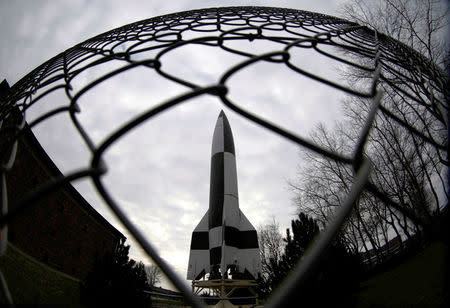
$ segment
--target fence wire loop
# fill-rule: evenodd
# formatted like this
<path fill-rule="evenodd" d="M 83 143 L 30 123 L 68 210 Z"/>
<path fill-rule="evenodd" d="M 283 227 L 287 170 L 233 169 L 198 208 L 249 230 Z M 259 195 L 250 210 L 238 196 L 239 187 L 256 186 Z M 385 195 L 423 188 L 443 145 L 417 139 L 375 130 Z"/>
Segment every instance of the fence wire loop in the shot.
<path fill-rule="evenodd" d="M 399 42 L 375 31 L 340 18 L 299 10 L 263 7 L 225 7 L 189 11 L 156 17 L 130 24 L 96 36 L 70 48 L 39 66 L 11 87 L 3 82 L 0 89 L 0 134 L 12 135 L 1 150 L 1 206 L 0 225 L 2 229 L 1 245 L 6 248 L 8 223 L 19 215 L 27 215 L 27 210 L 35 201 L 60 188 L 79 179 L 91 179 L 101 197 L 145 251 L 156 263 L 176 288 L 182 292 L 186 302 L 195 307 L 205 306 L 190 290 L 186 284 L 158 254 L 152 243 L 133 224 L 102 182 L 102 177 L 108 173 L 108 167 L 103 158 L 106 150 L 141 124 L 177 105 L 190 103 L 202 96 L 213 96 L 242 117 L 296 144 L 325 158 L 353 167 L 354 173 L 353 185 L 345 201 L 332 222 L 310 248 L 306 257 L 294 270 L 277 293 L 269 300 L 268 307 L 277 307 L 287 303 L 296 288 L 305 282 L 320 262 L 320 258 L 345 221 L 363 191 L 371 193 L 413 220 L 417 217 L 404 208 L 370 181 L 371 160 L 365 152 L 371 130 L 381 114 L 402 127 L 416 140 L 427 143 L 441 157 L 447 157 L 447 140 L 439 135 L 439 129 L 448 127 L 447 75 L 420 54 Z M 229 80 L 234 75 L 261 61 L 286 66 L 290 71 L 357 98 L 371 100 L 371 106 L 352 153 L 338 153 L 286 129 L 281 123 L 275 123 L 241 107 L 238 101 L 232 101 L 228 94 L 232 91 Z M 70 114 L 70 120 L 91 154 L 90 166 L 54 179 L 31 190 L 8 210 L 7 177 L 14 163 L 21 132 L 26 128 L 32 128 L 60 114 Z M 79 106 L 80 98 L 95 87 L 124 72 L 141 67 L 154 71 L 160 77 L 186 88 L 186 92 L 143 112 L 111 132 L 107 138 L 98 145 L 94 144 L 91 134 L 78 118 L 89 105 Z M 227 69 L 214 84 L 204 87 L 164 70 L 167 54 L 174 49 L 196 44 L 213 47 L 242 57 L 242 61 Z M 347 84 L 307 70 L 294 62 L 292 53 L 311 50 L 339 64 L 345 65 L 361 72 L 361 84 Z M 29 123 L 25 122 L 27 109 L 63 89 L 68 103 L 45 112 Z M 395 105 L 383 104 L 382 95 L 386 89 L 395 93 L 417 115 L 433 119 L 435 126 L 429 129 L 409 116 L 398 111 Z M 107 72 L 76 91 L 73 84 L 81 73 L 108 62 L 124 64 Z M 269 52 L 250 52 L 228 43 L 260 41 L 277 44 L 279 48 Z M 0 283 L 5 298 L 12 304 L 12 299 L 6 280 L 0 270 Z M 148 53 L 155 53 L 143 60 L 136 60 L 135 56 L 144 56 Z M 4 126 L 8 120 L 13 126 Z"/>

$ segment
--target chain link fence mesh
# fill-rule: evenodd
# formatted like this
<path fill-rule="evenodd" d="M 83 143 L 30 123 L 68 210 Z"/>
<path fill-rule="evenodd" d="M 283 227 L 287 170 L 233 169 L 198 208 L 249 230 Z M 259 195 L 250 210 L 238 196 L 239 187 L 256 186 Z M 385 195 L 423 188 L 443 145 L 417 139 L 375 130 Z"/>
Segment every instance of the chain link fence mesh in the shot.
<path fill-rule="evenodd" d="M 330 243 L 344 222 L 363 191 L 370 193 L 413 220 L 418 220 L 417 215 L 401 205 L 371 181 L 371 159 L 365 153 L 368 137 L 376 116 L 381 114 L 407 131 L 410 135 L 424 143 L 439 156 L 440 160 L 433 170 L 438 174 L 448 165 L 447 141 L 448 113 L 448 79 L 441 69 L 407 46 L 373 30 L 339 18 L 298 10 L 261 7 L 227 7 L 197 10 L 161 16 L 130 24 L 96 36 L 73 47 L 42 64 L 11 87 L 1 89 L 0 121 L 8 120 L 15 125 L 1 127 L 2 131 L 9 130 L 15 137 L 2 149 L 1 178 L 2 211 L 0 221 L 2 229 L 1 254 L 5 253 L 8 222 L 18 215 L 26 215 L 25 208 L 33 206 L 33 202 L 68 183 L 81 178 L 91 178 L 99 194 L 145 251 L 156 263 L 176 288 L 180 290 L 189 304 L 196 307 L 204 306 L 172 269 L 157 253 L 152 242 L 137 229 L 104 185 L 102 178 L 108 171 L 102 157 L 107 149 L 140 124 L 177 105 L 191 103 L 203 96 L 215 96 L 221 103 L 246 119 L 326 158 L 352 167 L 354 174 L 351 190 L 332 222 L 283 285 L 269 300 L 267 307 L 283 306 L 298 286 L 306 281 L 318 264 L 319 257 Z M 274 63 L 354 97 L 371 100 L 371 106 L 353 152 L 337 153 L 283 128 L 281 123 L 274 123 L 241 106 L 230 98 L 228 80 L 235 74 L 261 62 Z M 87 168 L 56 178 L 33 189 L 13 206 L 8 204 L 7 179 L 14 162 L 19 138 L 24 127 L 32 128 L 61 113 L 69 114 L 72 123 L 91 153 L 91 162 Z M 136 67 L 145 68 L 186 88 L 185 94 L 168 99 L 157 106 L 149 109 L 112 131 L 108 138 L 97 145 L 93 142 L 91 134 L 78 119 L 81 110 L 78 105 L 79 99 L 92 88 L 113 77 Z M 242 61 L 228 69 L 214 85 L 202 86 L 165 71 L 165 59 L 168 52 L 189 45 L 202 45 L 216 48 L 241 56 Z M 357 72 L 365 83 L 356 85 L 330 79 L 298 66 L 291 58 L 292 52 L 301 52 L 311 50 L 336 62 L 344 64 Z M 65 90 L 66 104 L 41 114 L 31 122 L 26 123 L 27 109 L 58 90 Z M 121 63 L 120 67 L 107 72 L 77 91 L 71 86 L 83 71 L 108 62 Z M 241 50 L 229 42 L 251 42 L 270 41 L 280 47 L 270 52 Z M 385 96 L 395 96 L 400 103 L 407 106 L 408 114 L 402 113 L 395 105 L 384 101 Z M 12 302 L 7 283 L 0 271 L 0 281 L 5 298 Z"/>

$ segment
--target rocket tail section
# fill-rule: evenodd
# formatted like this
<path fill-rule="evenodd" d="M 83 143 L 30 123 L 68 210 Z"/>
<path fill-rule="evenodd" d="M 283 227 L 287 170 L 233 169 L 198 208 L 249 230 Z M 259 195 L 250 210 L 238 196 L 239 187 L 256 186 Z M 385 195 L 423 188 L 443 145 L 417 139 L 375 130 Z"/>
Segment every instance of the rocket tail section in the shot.
<path fill-rule="evenodd" d="M 246 217 L 243 212 L 239 210 L 240 221 L 239 228 L 229 226 L 225 226 L 224 231 L 225 235 L 222 250 L 224 252 L 222 260 L 222 267 L 225 263 L 228 266 L 235 265 L 237 266 L 236 270 L 241 273 L 249 272 L 254 278 L 257 278 L 260 272 L 260 259 L 258 239 L 256 230 Z"/>
<path fill-rule="evenodd" d="M 212 266 L 220 266 L 222 274 L 231 266 L 236 266 L 236 270 L 241 273 L 249 272 L 256 279 L 260 272 L 260 260 L 258 239 L 256 230 L 246 217 L 243 212 L 239 210 L 239 227 L 226 225 L 226 221 L 223 225 L 209 230 L 208 223 L 208 210 L 192 233 L 189 261 L 187 275 L 187 280 L 199 280 L 207 273 L 211 273 Z"/>

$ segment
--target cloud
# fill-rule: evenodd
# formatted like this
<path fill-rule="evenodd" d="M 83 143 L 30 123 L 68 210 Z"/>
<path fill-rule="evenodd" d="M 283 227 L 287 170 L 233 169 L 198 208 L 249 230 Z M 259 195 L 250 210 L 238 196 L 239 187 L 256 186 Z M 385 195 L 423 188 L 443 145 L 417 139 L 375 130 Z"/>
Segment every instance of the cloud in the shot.
<path fill-rule="evenodd" d="M 299 147 L 245 119 L 226 108 L 216 97 L 204 95 L 177 106 L 132 130 L 107 149 L 104 156 L 109 171 L 102 179 L 109 191 L 141 231 L 156 247 L 163 257 L 183 278 L 186 272 L 191 232 L 209 206 L 209 171 L 211 143 L 215 122 L 221 109 L 225 111 L 232 127 L 236 148 L 240 204 L 241 209 L 255 226 L 265 222 L 273 216 L 280 222 L 281 229 L 288 227 L 295 211 L 290 202 L 290 194 L 286 189 L 286 179 L 295 177 Z M 3 42 L 0 48 L 0 65 L 5 78 L 12 84 L 41 63 L 73 45 L 100 33 L 128 23 L 155 16 L 190 9 L 215 6 L 214 1 L 173 1 L 149 1 L 144 3 L 131 1 L 85 2 L 70 1 L 54 2 L 3 2 L 0 6 L 1 31 Z M 300 135 L 307 136 L 308 130 L 321 120 L 330 123 L 339 115 L 336 91 L 295 73 L 282 65 L 259 62 L 235 73 L 226 84 L 230 87 L 229 97 L 239 105 Z M 120 74 L 93 88 L 79 99 L 80 112 L 77 117 L 97 146 L 120 127 L 141 113 L 167 100 L 189 91 L 187 87 L 161 77 L 151 69 L 139 67 Z M 220 49 L 190 44 L 176 49 L 161 57 L 163 71 L 205 85 L 215 84 L 226 70 L 247 58 L 231 54 Z M 44 148 L 63 172 L 69 172 L 89 165 L 92 156 L 66 113 L 38 125 L 34 131 Z M 130 239 L 129 235 L 100 198 L 90 182 L 83 180 L 74 185 L 99 212 Z M 124 65 L 119 61 L 97 66 L 78 75 L 72 82 L 74 94 L 105 73 Z M 29 120 L 56 106 L 67 104 L 68 100 L 63 91 L 56 91 L 28 111 Z M 286 1 L 282 6 L 332 13 L 336 5 L 333 1 Z M 227 44 L 260 53 L 280 49 L 279 44 L 257 42 L 247 43 L 240 42 Z M 295 58 L 299 65 L 314 63 L 311 68 L 322 74 L 329 74 L 330 67 L 307 58 Z M 131 238 L 131 257 L 150 262 Z M 234 1 L 228 5 L 273 5 L 272 1 Z"/>

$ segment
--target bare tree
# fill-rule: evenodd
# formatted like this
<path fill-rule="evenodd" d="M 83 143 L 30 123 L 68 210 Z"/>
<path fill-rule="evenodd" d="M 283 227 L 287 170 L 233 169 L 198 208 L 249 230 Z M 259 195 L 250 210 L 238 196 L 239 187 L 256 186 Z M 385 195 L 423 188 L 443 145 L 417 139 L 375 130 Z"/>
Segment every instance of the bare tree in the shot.
<path fill-rule="evenodd" d="M 147 282 L 150 286 L 154 286 L 159 283 L 160 283 L 162 275 L 162 273 L 158 266 L 154 265 L 146 265 L 145 267 L 145 271 L 147 278 Z"/>
<path fill-rule="evenodd" d="M 304 212 L 315 219 L 323 229 L 326 226 L 344 201 L 347 194 L 349 193 L 353 177 L 351 166 L 310 153 L 304 153 L 305 163 L 299 171 L 299 180 L 289 182 L 296 195 L 294 199 L 299 212 Z M 377 216 L 373 214 L 374 208 L 370 203 L 369 195 L 363 194 L 343 230 L 341 236 L 342 241 L 346 246 L 348 250 L 354 253 L 379 247 L 382 240 L 380 240 L 378 230 L 386 230 L 385 221 L 372 219 Z M 314 142 L 323 147 L 336 152 L 347 152 L 353 148 L 353 139 L 349 136 L 345 126 L 339 125 L 332 131 L 327 130 L 323 125 L 319 125 L 311 137 Z"/>
<path fill-rule="evenodd" d="M 381 1 L 363 0 L 349 0 L 339 8 L 342 17 L 374 29 L 402 42 L 421 53 L 433 62 L 444 68 L 448 65 L 448 55 L 446 43 L 446 28 L 448 24 L 449 7 L 441 0 L 385 0 Z"/>
<path fill-rule="evenodd" d="M 284 251 L 285 244 L 279 229 L 279 225 L 274 217 L 270 223 L 258 226 L 258 239 L 260 252 L 261 262 L 261 271 L 262 275 L 263 283 L 267 281 L 271 272 L 269 268 L 272 261 L 273 262 L 278 263 Z"/>
<path fill-rule="evenodd" d="M 447 79 L 443 69 L 448 68 L 448 47 L 445 37 L 448 24 L 448 7 L 440 0 L 392 0 L 376 1 L 350 0 L 340 8 L 344 17 L 386 34 L 402 42 L 418 52 L 424 59 L 410 51 L 410 58 L 426 64 L 422 72 L 412 63 L 403 63 L 399 66 L 395 59 L 381 61 L 382 66 L 381 81 L 378 86 L 384 93 L 382 109 L 373 125 L 367 151 L 375 165 L 372 180 L 378 188 L 401 206 L 402 213 L 391 210 L 391 214 L 406 235 L 419 231 L 418 225 L 427 228 L 432 225 L 433 216 L 438 215 L 441 208 L 448 198 L 447 184 L 445 177 L 448 166 L 446 148 L 448 142 L 447 119 L 448 106 L 445 95 Z M 350 124 L 358 128 L 363 127 L 370 105 L 370 101 L 348 97 L 344 102 L 344 109 Z M 372 77 L 361 74 L 354 69 L 345 73 L 353 82 Z"/>
<path fill-rule="evenodd" d="M 448 65 L 447 46 L 442 35 L 447 24 L 448 9 L 443 7 L 439 0 L 392 0 L 378 1 L 350 0 L 341 8 L 344 17 L 390 36 L 417 50 L 417 52 L 401 46 L 380 33 L 379 38 L 384 40 L 385 48 L 399 48 L 408 53 L 408 57 L 398 58 L 393 51 L 388 57 L 380 58 L 381 71 L 378 89 L 384 92 L 381 109 L 373 125 L 366 147 L 366 155 L 370 157 L 375 166 L 370 180 L 378 191 L 389 197 L 395 204 L 383 202 L 376 195 L 366 192 L 362 194 L 343 231 L 342 238 L 348 249 L 355 252 L 379 248 L 386 243 L 393 234 L 402 238 L 411 238 L 413 234 L 422 232 L 429 233 L 434 221 L 448 197 L 447 182 L 445 176 L 448 165 L 446 147 L 448 141 L 446 115 L 447 106 L 445 85 L 448 81 L 442 69 Z M 295 201 L 299 210 L 315 218 L 319 224 L 326 225 L 340 206 L 348 192 L 353 176 L 351 167 L 341 163 L 311 154 L 304 153 L 306 163 L 299 173 L 299 179 L 290 183 L 295 192 Z M 371 106 L 371 100 L 348 96 L 343 102 L 345 118 L 332 132 L 320 125 L 311 135 L 315 143 L 334 152 L 351 153 Z M 352 68 L 341 73 L 355 87 L 364 87 L 373 77 L 372 73 Z M 357 55 L 352 58 L 357 63 L 369 67 L 374 64 L 374 58 Z M 418 69 L 413 62 L 419 60 L 423 69 Z"/>

